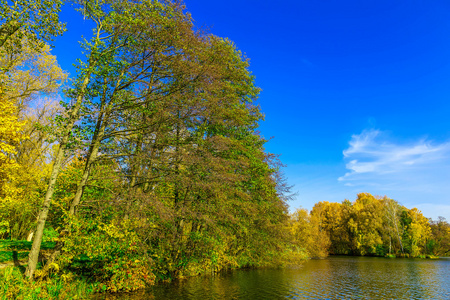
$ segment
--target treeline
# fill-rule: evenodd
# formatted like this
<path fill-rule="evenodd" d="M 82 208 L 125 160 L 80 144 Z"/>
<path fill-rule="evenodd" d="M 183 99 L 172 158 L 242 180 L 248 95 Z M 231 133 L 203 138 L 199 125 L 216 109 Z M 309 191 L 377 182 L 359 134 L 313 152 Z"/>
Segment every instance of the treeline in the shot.
<path fill-rule="evenodd" d="M 85 297 L 69 293 L 73 283 L 91 291 L 131 291 L 162 281 L 235 268 L 273 266 L 297 263 L 307 257 L 322 257 L 331 254 L 420 256 L 426 254 L 445 255 L 448 250 L 449 225 L 443 220 L 431 223 L 416 209 L 408 210 L 393 200 L 360 194 L 354 203 L 317 203 L 310 215 L 305 209 L 290 215 L 287 208 L 289 189 L 280 173 L 281 165 L 276 156 L 264 151 L 265 140 L 256 132 L 263 115 L 254 103 L 259 93 L 245 57 L 230 41 L 196 29 L 190 16 L 180 1 L 159 0 L 92 0 L 72 1 L 73 5 L 93 27 L 90 39 L 81 40 L 84 56 L 78 59 L 76 73 L 71 78 L 62 70 L 50 50 L 50 41 L 64 32 L 65 28 L 58 18 L 62 1 L 21 0 L 4 3 L 0 15 L 0 257 L 15 257 L 16 263 L 26 265 L 25 281 L 18 270 L 0 272 L 0 290 L 9 298 L 39 299 Z"/>
<path fill-rule="evenodd" d="M 328 254 L 337 255 L 357 255 L 411 257 L 448 256 L 450 252 L 450 225 L 442 216 L 436 221 L 428 219 L 416 208 L 409 209 L 401 205 L 397 201 L 384 197 L 375 197 L 367 193 L 361 193 L 353 203 L 348 200 L 338 203 L 320 202 L 315 205 L 309 215 L 307 210 L 303 209 L 297 210 L 293 217 L 293 228 L 294 232 L 306 247 L 310 255 L 314 257 L 323 257 Z"/>
<path fill-rule="evenodd" d="M 26 277 L 33 279 L 46 280 L 55 276 L 69 280 L 82 277 L 97 284 L 97 288 L 108 291 L 133 290 L 160 281 L 234 268 L 278 265 L 306 256 L 286 229 L 289 222 L 286 201 L 287 188 L 280 177 L 277 157 L 264 151 L 264 140 L 257 132 L 258 123 L 264 118 L 259 108 L 253 104 L 259 92 L 248 69 L 248 61 L 231 41 L 195 29 L 191 18 L 180 1 L 150 0 L 134 1 L 86 0 L 72 3 L 92 27 L 92 38 L 81 41 L 85 57 L 79 59 L 76 73 L 67 83 L 67 75 L 58 65 L 47 43 L 65 30 L 58 18 L 61 1 L 28 0 L 10 4 L 1 15 L 0 36 L 1 91 L 0 114 L 0 239 L 28 240 L 33 242 L 27 261 Z M 51 241 L 56 242 L 54 249 L 41 251 L 41 243 Z M 60 103 L 50 100 L 61 94 L 61 86 L 65 91 Z"/>

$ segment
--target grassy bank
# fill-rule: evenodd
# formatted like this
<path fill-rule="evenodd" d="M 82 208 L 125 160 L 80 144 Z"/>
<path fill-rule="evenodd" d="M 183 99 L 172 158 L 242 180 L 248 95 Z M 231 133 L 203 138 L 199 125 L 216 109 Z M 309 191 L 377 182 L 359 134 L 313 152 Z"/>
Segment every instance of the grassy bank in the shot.
<path fill-rule="evenodd" d="M 0 300 L 13 299 L 35 300 L 40 299 L 84 299 L 96 290 L 96 285 L 87 283 L 83 278 L 77 278 L 69 274 L 58 274 L 54 272 L 45 277 L 32 282 L 26 279 L 23 274 L 26 266 L 26 262 L 31 245 L 31 242 L 26 241 L 0 240 Z M 42 245 L 43 255 L 55 247 L 55 242 L 45 242 Z"/>
<path fill-rule="evenodd" d="M 65 275 L 58 275 L 50 276 L 44 279 L 31 282 L 24 277 L 21 268 L 13 266 L 0 269 L 0 300 L 18 299 L 22 300 L 67 299 L 85 299 L 97 289 L 96 285 L 87 283 L 85 280 Z"/>
<path fill-rule="evenodd" d="M 58 262 L 42 268 L 45 258 L 45 254 L 49 255 L 55 244 L 49 242 L 45 243 L 41 267 L 37 269 L 35 281 L 30 281 L 23 275 L 26 267 L 26 256 L 31 246 L 31 242 L 21 241 L 12 241 L 0 240 L 2 261 L 0 263 L 0 300 L 13 299 L 85 299 L 96 293 L 111 293 L 136 291 L 150 286 L 157 282 L 168 281 L 185 277 L 198 276 L 214 273 L 220 272 L 230 268 L 223 266 L 219 269 L 215 266 L 207 268 L 198 263 L 195 265 L 191 263 L 170 278 L 159 268 L 154 261 L 144 267 L 137 263 L 136 257 L 124 258 L 131 253 L 124 251 L 121 255 L 116 251 L 114 260 L 109 261 L 105 255 L 102 259 L 91 259 L 86 256 L 82 259 L 73 259 L 70 264 L 63 264 L 63 256 Z M 255 265 L 246 264 L 241 266 L 237 265 L 231 268 L 277 266 L 288 264 L 297 264 L 307 258 L 306 253 L 297 249 L 278 253 L 270 263 Z M 108 247 L 110 252 L 113 247 Z M 71 255 L 67 252 L 66 257 Z M 109 263 L 113 264 L 110 268 Z"/>

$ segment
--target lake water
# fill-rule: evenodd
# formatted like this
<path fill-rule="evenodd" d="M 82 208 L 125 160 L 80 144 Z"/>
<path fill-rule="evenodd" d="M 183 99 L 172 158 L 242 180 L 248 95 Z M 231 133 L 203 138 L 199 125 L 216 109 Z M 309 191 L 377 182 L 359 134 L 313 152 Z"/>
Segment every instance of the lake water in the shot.
<path fill-rule="evenodd" d="M 242 270 L 230 272 L 212 277 L 197 277 L 169 284 L 157 285 L 148 291 L 136 294 L 114 296 L 108 299 L 279 299 L 450 299 L 450 259 L 427 260 L 415 259 L 396 259 L 365 257 L 330 257 L 326 259 L 306 261 L 302 266 L 297 268 L 277 269 Z"/>

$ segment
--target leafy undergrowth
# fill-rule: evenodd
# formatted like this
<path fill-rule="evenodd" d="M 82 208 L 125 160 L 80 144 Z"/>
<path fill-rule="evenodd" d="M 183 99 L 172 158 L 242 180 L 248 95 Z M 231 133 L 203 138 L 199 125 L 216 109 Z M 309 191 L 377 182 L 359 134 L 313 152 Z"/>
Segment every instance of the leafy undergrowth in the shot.
<path fill-rule="evenodd" d="M 45 280 L 28 281 L 23 275 L 19 267 L 7 267 L 0 270 L 0 300 L 14 299 L 23 300 L 60 299 L 85 299 L 96 290 L 95 284 L 88 283 L 82 279 L 76 279 L 71 276 L 65 275 L 56 275 L 47 277 Z"/>

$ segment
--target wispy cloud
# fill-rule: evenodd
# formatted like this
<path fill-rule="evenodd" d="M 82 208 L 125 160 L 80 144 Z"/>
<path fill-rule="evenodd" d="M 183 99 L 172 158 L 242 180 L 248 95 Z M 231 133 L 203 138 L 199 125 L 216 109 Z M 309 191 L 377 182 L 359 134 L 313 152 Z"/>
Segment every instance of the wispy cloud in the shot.
<path fill-rule="evenodd" d="M 450 142 L 437 142 L 423 138 L 406 142 L 396 139 L 385 132 L 371 129 L 352 136 L 348 148 L 343 151 L 343 156 L 347 172 L 338 179 L 341 185 L 363 192 L 369 192 L 381 196 L 386 195 L 400 202 L 408 208 L 417 207 L 427 215 L 434 218 L 439 215 L 443 215 L 449 217 L 450 209 Z"/>
<path fill-rule="evenodd" d="M 363 175 L 376 176 L 380 176 L 392 174 L 393 176 L 407 172 L 423 171 L 425 168 L 431 171 L 439 164 L 443 162 L 450 163 L 450 142 L 438 144 L 424 139 L 408 143 L 396 143 L 390 140 L 384 132 L 377 130 L 365 130 L 361 134 L 353 135 L 349 143 L 349 147 L 343 151 L 344 158 L 346 162 L 346 168 L 350 171 L 338 179 L 341 181 L 349 181 L 361 179 Z"/>
<path fill-rule="evenodd" d="M 387 196 L 398 201 L 408 208 L 416 207 L 421 210 L 425 216 L 435 219 L 439 216 L 443 216 L 450 220 L 450 141 L 439 142 L 425 138 L 420 138 L 405 140 L 391 135 L 384 131 L 370 129 L 352 136 L 347 147 L 343 152 L 343 164 L 301 164 L 288 166 L 286 173 L 290 183 L 295 185 L 294 190 L 298 194 L 290 204 L 293 209 L 301 206 L 311 209 L 315 203 L 321 201 L 340 202 L 347 198 L 353 202 L 358 193 L 365 192 L 380 196 Z"/>

